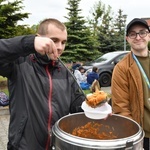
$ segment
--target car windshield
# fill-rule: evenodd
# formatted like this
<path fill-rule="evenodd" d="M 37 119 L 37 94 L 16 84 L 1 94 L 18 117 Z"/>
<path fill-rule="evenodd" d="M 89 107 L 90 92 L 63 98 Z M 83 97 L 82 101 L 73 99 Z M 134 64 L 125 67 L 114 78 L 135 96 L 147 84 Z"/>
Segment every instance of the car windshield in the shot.
<path fill-rule="evenodd" d="M 96 59 L 94 62 L 98 63 L 101 62 L 106 62 L 118 55 L 118 53 L 107 53 L 102 56 Z"/>

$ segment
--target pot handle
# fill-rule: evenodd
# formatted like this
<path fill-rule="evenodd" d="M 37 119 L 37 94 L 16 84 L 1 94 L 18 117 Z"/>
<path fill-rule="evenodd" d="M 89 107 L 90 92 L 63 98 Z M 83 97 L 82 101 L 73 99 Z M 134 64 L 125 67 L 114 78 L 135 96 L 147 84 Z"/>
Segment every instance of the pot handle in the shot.
<path fill-rule="evenodd" d="M 133 140 L 129 140 L 126 142 L 126 146 L 125 150 L 133 150 Z"/>

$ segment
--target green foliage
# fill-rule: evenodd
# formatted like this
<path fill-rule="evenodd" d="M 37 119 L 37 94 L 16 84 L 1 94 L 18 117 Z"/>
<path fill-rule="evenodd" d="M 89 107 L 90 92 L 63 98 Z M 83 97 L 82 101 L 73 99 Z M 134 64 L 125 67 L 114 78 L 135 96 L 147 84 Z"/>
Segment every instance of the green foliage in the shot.
<path fill-rule="evenodd" d="M 86 26 L 86 21 L 83 16 L 80 15 L 81 11 L 81 9 L 79 9 L 79 2 L 82 0 L 68 0 L 68 3 L 69 7 L 65 9 L 69 10 L 68 17 L 66 17 L 67 21 L 65 24 L 67 28 L 68 34 L 68 40 L 65 51 L 61 57 L 62 59 L 63 60 L 67 62 L 74 61 L 85 61 L 94 59 L 100 54 L 98 50 L 98 47 L 96 38 L 93 36 L 90 28 Z"/>
<path fill-rule="evenodd" d="M 17 32 L 16 32 L 15 36 L 26 35 L 31 34 L 35 34 L 35 31 L 31 28 L 25 25 L 19 25 L 15 28 L 17 28 Z"/>
<path fill-rule="evenodd" d="M 17 23 L 18 21 L 22 21 L 23 19 L 28 18 L 29 13 L 21 13 L 21 11 L 23 8 L 22 4 L 22 0 L 16 0 L 12 2 L 5 0 L 0 0 L 0 38 L 9 38 L 14 36 L 23 34 L 24 33 L 32 33 L 27 31 L 29 31 L 29 29 L 24 28 L 27 26 L 23 25 L 25 26 L 18 26 Z"/>
<path fill-rule="evenodd" d="M 1 91 L 5 92 L 8 96 L 9 94 L 7 84 L 7 78 L 5 77 L 0 76 L 0 91 Z"/>
<path fill-rule="evenodd" d="M 115 49 L 118 50 L 124 50 L 124 43 L 125 33 L 126 19 L 127 16 L 122 13 L 124 12 L 120 9 L 119 8 L 117 16 L 115 20 L 114 27 L 115 25 L 114 31 L 115 31 L 114 33 L 115 43 L 116 41 L 115 45 Z"/>
<path fill-rule="evenodd" d="M 2 76 L 0 76 L 0 82 L 3 81 L 7 81 L 7 78 Z"/>
<path fill-rule="evenodd" d="M 86 94 L 90 94 L 92 92 L 89 90 L 84 90 L 82 91 Z"/>
<path fill-rule="evenodd" d="M 96 3 L 91 11 L 91 20 L 89 16 L 88 21 L 89 23 L 94 30 L 94 34 L 97 34 L 98 38 L 99 46 L 98 48 L 100 52 L 105 53 L 113 51 L 124 50 L 124 34 L 126 19 L 126 15 L 123 14 L 122 10 L 118 10 L 118 13 L 114 18 L 113 14 L 112 9 L 108 4 L 108 7 L 100 1 Z"/>
<path fill-rule="evenodd" d="M 90 61 L 100 56 L 104 53 L 110 52 L 112 51 L 123 50 L 124 46 L 124 29 L 126 22 L 126 17 L 121 9 L 118 10 L 118 14 L 114 16 L 111 6 L 107 6 L 100 1 L 99 1 L 92 6 L 91 7 L 90 17 L 86 19 L 81 15 L 82 9 L 79 8 L 79 3 L 80 5 L 81 0 L 69 0 L 66 8 L 68 12 L 68 15 L 64 17 L 68 20 L 64 23 L 67 27 L 68 35 L 68 41 L 64 52 L 61 58 L 64 62 L 80 61 L 81 62 Z M 18 21 L 22 21 L 27 18 L 30 13 L 21 13 L 21 11 L 24 7 L 22 5 L 22 0 L 15 0 L 12 2 L 5 0 L 0 0 L 0 38 L 7 38 L 19 35 L 34 34 L 36 33 L 38 25 L 33 25 L 30 27 L 27 25 L 18 25 Z M 127 50 L 130 48 L 127 42 Z"/>

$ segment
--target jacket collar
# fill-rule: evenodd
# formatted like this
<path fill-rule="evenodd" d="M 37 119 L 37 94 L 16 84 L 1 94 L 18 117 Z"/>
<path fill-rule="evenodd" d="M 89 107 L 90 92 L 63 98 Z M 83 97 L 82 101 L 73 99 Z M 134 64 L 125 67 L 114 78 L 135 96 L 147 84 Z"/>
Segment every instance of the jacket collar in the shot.
<path fill-rule="evenodd" d="M 48 60 L 50 59 L 46 56 L 48 55 L 41 55 L 38 53 L 34 53 L 36 54 L 31 54 L 30 57 L 31 60 L 35 62 L 39 62 L 37 63 L 44 65 L 49 65 L 49 67 L 60 68 L 60 66 L 59 61 Z"/>

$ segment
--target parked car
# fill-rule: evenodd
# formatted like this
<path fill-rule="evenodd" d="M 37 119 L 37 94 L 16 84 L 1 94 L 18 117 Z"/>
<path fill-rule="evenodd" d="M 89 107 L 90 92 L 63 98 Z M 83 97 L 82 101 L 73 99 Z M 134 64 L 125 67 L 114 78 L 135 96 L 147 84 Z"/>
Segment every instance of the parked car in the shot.
<path fill-rule="evenodd" d="M 95 60 L 94 61 L 85 63 L 83 66 L 87 73 L 92 71 L 93 66 L 94 66 L 98 67 L 99 71 L 98 69 L 99 78 L 99 82 L 101 86 L 102 87 L 106 87 L 111 85 L 111 83 L 112 73 L 115 66 L 129 51 L 117 51 L 113 52 L 110 52 L 103 55 Z"/>

